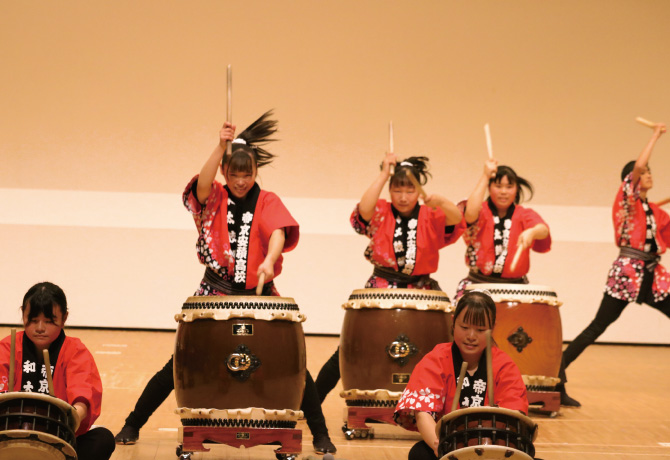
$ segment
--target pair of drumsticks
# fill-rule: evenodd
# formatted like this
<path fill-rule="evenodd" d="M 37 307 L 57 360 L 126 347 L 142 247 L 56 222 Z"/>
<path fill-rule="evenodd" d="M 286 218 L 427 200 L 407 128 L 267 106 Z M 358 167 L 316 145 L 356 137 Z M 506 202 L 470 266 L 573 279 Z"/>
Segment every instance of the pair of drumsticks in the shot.
<path fill-rule="evenodd" d="M 15 369 L 15 360 L 16 338 L 16 329 L 12 327 L 11 332 L 10 357 L 8 391 L 11 391 L 14 385 Z M 48 349 L 44 349 L 43 352 L 43 357 L 45 366 L 48 385 L 49 395 L 55 397 L 49 354 Z"/>
<path fill-rule="evenodd" d="M 487 383 L 487 391 L 490 406 L 495 406 L 494 399 L 494 384 L 492 368 L 491 337 L 491 331 L 490 329 L 486 331 L 486 349 Z M 468 365 L 468 361 L 463 361 L 459 374 L 456 391 L 452 404 L 451 410 L 452 412 L 457 409 L 464 380 Z"/>

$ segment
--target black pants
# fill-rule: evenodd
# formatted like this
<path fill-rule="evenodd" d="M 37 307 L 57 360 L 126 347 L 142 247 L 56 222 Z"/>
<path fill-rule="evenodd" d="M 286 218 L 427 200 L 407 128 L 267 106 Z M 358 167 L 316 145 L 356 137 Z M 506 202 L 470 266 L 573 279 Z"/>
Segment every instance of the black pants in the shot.
<path fill-rule="evenodd" d="M 173 367 L 173 358 L 172 356 L 165 366 L 151 378 L 138 400 L 134 409 L 126 419 L 126 424 L 133 426 L 139 430 L 146 423 L 148 419 L 170 394 L 174 388 Z M 313 436 L 329 434 L 327 428 L 315 384 L 309 371 L 307 371 L 305 389 L 300 409 L 304 412 L 308 426 Z"/>
<path fill-rule="evenodd" d="M 429 447 L 425 441 L 420 441 L 413 446 L 410 450 L 408 454 L 408 460 L 436 460 L 437 458 L 432 448 Z"/>
<path fill-rule="evenodd" d="M 322 367 L 318 375 L 315 383 L 319 398 L 322 404 L 328 394 L 337 384 L 340 378 L 339 357 L 339 346 L 334 353 Z"/>
<path fill-rule="evenodd" d="M 628 304 L 627 301 L 614 298 L 607 294 L 605 294 L 594 319 L 569 345 L 563 353 L 563 360 L 565 367 L 567 367 L 590 345 L 619 317 Z M 653 275 L 646 273 L 644 274 L 637 302 L 641 303 L 645 303 L 661 312 L 665 315 L 670 318 L 670 296 L 666 297 L 662 302 L 654 302 L 652 296 L 651 285 L 653 281 Z"/>
<path fill-rule="evenodd" d="M 114 451 L 116 446 L 112 432 L 106 428 L 102 427 L 98 427 L 92 429 L 76 438 L 77 447 L 76 450 L 78 460 L 108 460 Z"/>

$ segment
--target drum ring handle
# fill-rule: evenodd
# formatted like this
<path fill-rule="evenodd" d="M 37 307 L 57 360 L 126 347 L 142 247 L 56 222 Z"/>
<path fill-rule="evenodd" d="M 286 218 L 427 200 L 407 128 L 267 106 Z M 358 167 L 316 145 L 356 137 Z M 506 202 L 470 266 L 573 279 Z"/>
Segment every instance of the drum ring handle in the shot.
<path fill-rule="evenodd" d="M 410 341 L 409 337 L 404 334 L 399 334 L 393 342 L 386 346 L 386 351 L 391 359 L 401 366 L 406 365 L 411 357 L 415 355 L 418 351 L 418 348 L 412 343 Z"/>
<path fill-rule="evenodd" d="M 260 367 L 261 363 L 260 359 L 252 353 L 250 349 L 245 344 L 239 344 L 231 354 L 225 360 L 229 373 L 236 379 L 242 382 L 246 381 L 251 375 L 255 371 Z"/>

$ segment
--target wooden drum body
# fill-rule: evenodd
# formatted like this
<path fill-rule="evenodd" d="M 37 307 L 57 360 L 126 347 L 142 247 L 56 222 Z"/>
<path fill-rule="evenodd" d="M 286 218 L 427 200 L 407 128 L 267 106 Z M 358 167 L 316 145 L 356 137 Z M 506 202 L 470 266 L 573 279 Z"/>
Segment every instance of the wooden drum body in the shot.
<path fill-rule="evenodd" d="M 519 412 L 497 407 L 474 407 L 453 411 L 443 417 L 436 426 L 436 433 L 439 439 L 438 453 L 442 460 L 474 460 L 497 459 L 532 460 L 535 453 L 533 442 L 537 436 L 537 425 L 529 418 Z"/>
<path fill-rule="evenodd" d="M 438 344 L 451 341 L 452 307 L 446 294 L 442 291 L 403 289 L 362 289 L 353 291 L 348 302 L 342 306 L 346 311 L 342 329 L 340 347 L 340 369 L 344 391 L 342 396 L 348 399 L 388 399 L 397 400 L 404 389 L 415 365 Z"/>
<path fill-rule="evenodd" d="M 559 307 L 562 303 L 558 299 L 557 295 L 551 287 L 545 286 L 522 284 L 472 284 L 468 289 L 488 290 L 497 306 L 497 316 L 493 335 L 498 347 L 504 351 L 512 358 L 519 368 L 528 386 L 530 381 L 539 380 L 538 385 L 542 385 L 541 380 L 557 383 L 562 354 L 562 328 Z"/>
<path fill-rule="evenodd" d="M 178 324 L 174 356 L 174 370 L 175 390 L 178 406 L 182 408 L 207 408 L 223 410 L 251 408 L 261 408 L 278 411 L 298 411 L 302 400 L 306 375 L 306 359 L 304 335 L 301 323 L 305 319 L 292 298 L 247 296 L 189 297 L 177 317 Z"/>
<path fill-rule="evenodd" d="M 75 434 L 78 427 L 78 421 L 71 405 L 57 398 L 37 393 L 13 392 L 0 395 L 0 460 L 76 460 L 77 456 L 75 451 L 76 441 Z"/>

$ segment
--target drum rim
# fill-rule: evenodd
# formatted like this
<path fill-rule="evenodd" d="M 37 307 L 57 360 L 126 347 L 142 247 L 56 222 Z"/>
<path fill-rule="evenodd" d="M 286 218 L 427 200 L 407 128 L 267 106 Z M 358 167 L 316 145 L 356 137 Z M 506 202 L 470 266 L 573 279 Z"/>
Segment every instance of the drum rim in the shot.
<path fill-rule="evenodd" d="M 551 292 L 557 295 L 556 291 L 553 287 L 546 285 L 533 284 L 515 283 L 473 283 L 466 286 L 465 290 L 476 290 L 474 289 L 483 290 L 506 289 L 513 290 L 544 291 Z"/>
<path fill-rule="evenodd" d="M 70 457 L 76 457 L 76 451 L 74 446 L 64 441 L 63 439 L 49 433 L 33 430 L 29 430 L 14 429 L 0 432 L 5 435 L 10 434 L 16 434 L 21 436 L 14 437 L 3 440 L 0 440 L 0 448 L 5 449 L 10 446 L 2 444 L 14 444 L 28 442 L 32 441 L 29 438 L 31 434 L 36 435 L 42 443 L 41 445 L 46 446 Z M 64 447 L 60 450 L 55 446 L 61 445 Z"/>
<path fill-rule="evenodd" d="M 415 293 L 425 295 L 429 295 L 449 297 L 446 292 L 439 290 L 415 289 L 399 288 L 364 288 L 362 289 L 356 289 L 352 291 L 351 295 L 363 293 L 374 293 L 379 292 L 379 293 L 392 291 L 400 294 L 405 293 Z"/>
<path fill-rule="evenodd" d="M 473 407 L 457 409 L 441 417 L 436 424 L 436 432 L 439 436 L 442 426 L 447 422 L 458 417 L 472 413 L 497 413 L 517 418 L 525 423 L 531 429 L 535 429 L 532 438 L 533 442 L 537 436 L 537 424 L 528 416 L 516 410 L 499 407 L 487 406 L 482 406 L 480 407 Z"/>
<path fill-rule="evenodd" d="M 297 304 L 294 298 L 289 297 L 269 296 L 258 296 L 252 295 L 248 296 L 222 295 L 220 296 L 189 296 L 184 303 L 185 304 L 210 302 L 225 303 L 243 302 L 247 301 L 252 302 L 259 302 L 259 299 L 263 299 L 268 302 L 279 303 Z"/>
<path fill-rule="evenodd" d="M 54 405 L 65 411 L 68 418 L 72 420 L 73 430 L 75 434 L 79 427 L 79 422 L 78 417 L 74 416 L 75 411 L 74 407 L 65 401 L 56 397 L 40 393 L 22 392 L 12 392 L 8 393 L 0 394 L 0 404 L 4 403 L 4 402 L 16 399 L 31 399 L 44 401 Z"/>
<path fill-rule="evenodd" d="M 512 450 L 522 456 L 520 459 L 524 457 L 530 460 L 534 460 L 531 456 L 524 452 L 515 448 L 505 446 L 495 445 L 482 445 L 478 446 L 469 446 L 465 447 L 455 450 L 449 452 L 443 456 L 440 460 L 447 458 L 452 455 L 456 456 L 461 455 L 469 451 L 473 451 L 479 448 L 484 448 L 485 450 L 494 451 Z"/>

